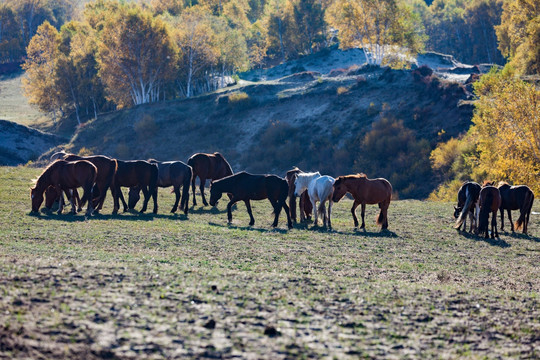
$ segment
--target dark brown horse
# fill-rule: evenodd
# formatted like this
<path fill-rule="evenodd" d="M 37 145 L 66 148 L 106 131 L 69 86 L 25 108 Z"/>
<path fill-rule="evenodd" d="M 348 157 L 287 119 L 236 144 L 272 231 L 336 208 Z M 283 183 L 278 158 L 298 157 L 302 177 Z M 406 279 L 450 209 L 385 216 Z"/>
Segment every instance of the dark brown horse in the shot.
<path fill-rule="evenodd" d="M 534 200 L 534 194 L 530 188 L 525 185 L 511 186 L 505 182 L 499 182 L 498 187 L 501 197 L 500 216 L 501 214 L 501 231 L 504 231 L 504 210 L 507 210 L 508 215 L 512 232 L 514 232 L 514 224 L 512 223 L 511 210 L 520 210 L 520 215 L 515 224 L 515 227 L 518 231 L 523 225 L 523 233 L 527 235 L 529 219 Z"/>
<path fill-rule="evenodd" d="M 175 213 L 178 207 L 181 198 L 180 210 L 181 208 L 187 216 L 189 205 L 189 192 L 192 175 L 192 168 L 181 161 L 176 161 L 160 162 L 150 158 L 149 162 L 158 166 L 158 174 L 157 187 L 168 187 L 173 186 L 173 192 L 175 193 L 176 197 L 175 203 L 170 213 Z M 140 187 L 131 187 L 129 192 L 128 207 L 132 210 L 140 198 Z M 183 186 L 182 196 L 181 197 L 180 190 Z"/>
<path fill-rule="evenodd" d="M 347 192 L 352 194 L 354 201 L 351 211 L 354 221 L 354 226 L 358 228 L 358 220 L 355 211 L 360 204 L 362 206 L 361 211 L 362 222 L 361 229 L 365 228 L 365 224 L 364 220 L 366 204 L 378 204 L 381 210 L 377 218 L 377 224 L 382 226 L 382 229 L 388 229 L 388 208 L 390 204 L 392 195 L 392 187 L 389 181 L 383 178 L 372 179 L 368 179 L 365 174 L 358 174 L 354 175 L 339 176 L 334 183 L 334 188 L 333 201 L 338 202 Z"/>
<path fill-rule="evenodd" d="M 32 212 L 37 212 L 43 201 L 43 194 L 48 187 L 52 185 L 57 193 L 59 193 L 80 187 L 83 187 L 84 192 L 81 200 L 83 205 L 88 201 L 88 205 L 86 214 L 91 215 L 93 211 L 92 200 L 92 191 L 97 175 L 97 168 L 91 163 L 87 161 L 78 161 L 70 162 L 63 160 L 57 160 L 48 166 L 38 178 L 35 185 L 31 190 L 32 208 Z M 60 214 L 62 213 L 64 204 L 62 195 L 58 212 Z M 72 212 L 75 212 L 75 206 L 72 198 L 71 202 L 72 208 Z"/>
<path fill-rule="evenodd" d="M 232 168 L 223 156 L 220 153 L 216 152 L 214 154 L 196 153 L 189 158 L 187 164 L 192 167 L 193 173 L 192 179 L 193 199 L 193 206 L 197 205 L 195 194 L 195 181 L 196 177 L 199 177 L 200 183 L 200 191 L 204 206 L 208 205 L 204 193 L 205 184 L 207 179 L 213 180 L 217 180 L 233 174 Z"/>
<path fill-rule="evenodd" d="M 485 234 L 485 238 L 489 237 L 488 225 L 489 221 L 489 214 L 492 213 L 491 230 L 491 238 L 499 237 L 496 222 L 497 212 L 501 205 L 501 197 L 498 189 L 491 185 L 484 185 L 480 191 L 479 200 L 480 211 L 479 216 L 478 225 L 476 233 L 481 236 Z"/>
<path fill-rule="evenodd" d="M 289 186 L 289 190 L 288 194 L 289 198 L 289 206 L 291 219 L 295 223 L 297 222 L 296 209 L 295 182 L 296 177 L 299 173 L 303 172 L 295 166 L 294 168 L 286 173 L 286 179 Z M 299 203 L 300 215 L 300 221 L 303 222 L 311 218 L 313 208 L 307 191 L 305 191 L 301 194 Z"/>
<path fill-rule="evenodd" d="M 463 183 L 458 192 L 458 201 L 457 206 L 454 207 L 454 216 L 456 219 L 455 228 L 459 230 L 463 224 L 463 231 L 466 231 L 466 219 L 469 215 L 470 224 L 470 228 L 469 232 L 472 232 L 477 225 L 476 220 L 479 210 L 478 200 L 481 188 L 479 184 L 475 182 L 468 182 Z"/>
<path fill-rule="evenodd" d="M 239 201 L 244 201 L 250 218 L 250 226 L 254 225 L 255 221 L 252 212 L 250 200 L 259 200 L 268 199 L 272 205 L 275 217 L 272 226 L 277 228 L 280 213 L 283 207 L 286 213 L 288 229 L 292 228 L 292 224 L 286 200 L 288 195 L 288 185 L 286 180 L 275 175 L 255 175 L 245 172 L 241 172 L 213 182 L 210 189 L 210 206 L 216 206 L 223 193 L 227 193 L 231 195 L 231 199 L 227 206 L 228 222 L 232 223 L 232 206 Z"/>
<path fill-rule="evenodd" d="M 158 209 L 157 200 L 157 190 L 158 168 L 156 164 L 152 164 L 146 161 L 142 160 L 125 161 L 117 160 L 118 165 L 114 180 L 114 189 L 113 193 L 114 201 L 114 205 L 113 214 L 117 213 L 119 208 L 119 199 L 121 199 L 124 207 L 124 211 L 128 211 L 128 206 L 125 201 L 121 191 L 121 187 L 133 187 L 137 186 L 143 191 L 144 197 L 144 201 L 141 213 L 146 211 L 150 195 L 153 199 L 154 203 L 153 213 L 157 213 Z"/>
<path fill-rule="evenodd" d="M 61 159 L 68 161 L 85 160 L 89 161 L 95 165 L 98 171 L 95 187 L 93 190 L 93 205 L 96 211 L 100 211 L 102 209 L 105 199 L 107 190 L 111 187 L 111 193 L 113 192 L 112 185 L 117 168 L 117 160 L 102 155 L 88 156 L 81 156 L 60 152 L 53 154 L 52 158 L 62 156 Z"/>

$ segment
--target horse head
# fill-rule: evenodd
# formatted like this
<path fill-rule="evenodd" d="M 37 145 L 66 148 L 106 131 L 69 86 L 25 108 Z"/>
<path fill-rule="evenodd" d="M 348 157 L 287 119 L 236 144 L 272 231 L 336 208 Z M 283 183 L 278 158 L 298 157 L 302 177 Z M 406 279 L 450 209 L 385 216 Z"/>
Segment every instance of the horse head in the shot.
<path fill-rule="evenodd" d="M 137 203 L 140 199 L 140 187 L 138 186 L 133 186 L 135 187 L 130 187 L 128 195 L 128 208 L 130 209 L 134 209 Z"/>
<path fill-rule="evenodd" d="M 454 218 L 456 218 L 457 219 L 461 213 L 463 209 L 464 208 L 457 206 L 459 207 L 454 206 Z"/>
<path fill-rule="evenodd" d="M 209 204 L 213 207 L 217 206 L 218 201 L 219 201 L 222 196 L 223 193 L 217 189 L 218 188 L 214 185 L 217 184 L 213 182 L 211 185 L 210 190 L 210 197 Z"/>
<path fill-rule="evenodd" d="M 32 213 L 37 213 L 40 207 L 43 202 L 43 193 L 42 191 L 38 191 L 36 187 L 31 188 Z"/>
<path fill-rule="evenodd" d="M 345 184 L 345 178 L 341 176 L 335 180 L 333 187 L 334 187 L 334 192 L 332 197 L 332 201 L 334 202 L 338 202 L 348 191 L 348 190 Z"/>

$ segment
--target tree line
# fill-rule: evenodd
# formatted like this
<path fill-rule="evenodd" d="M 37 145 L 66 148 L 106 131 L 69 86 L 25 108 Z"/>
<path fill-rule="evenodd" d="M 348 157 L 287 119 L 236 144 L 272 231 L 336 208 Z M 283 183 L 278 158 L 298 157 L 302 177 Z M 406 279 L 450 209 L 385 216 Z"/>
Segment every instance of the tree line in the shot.
<path fill-rule="evenodd" d="M 342 48 L 362 47 L 370 64 L 402 66 L 406 53 L 413 55 L 424 48 L 452 53 L 479 62 L 504 62 L 501 54 L 515 62 L 519 73 L 533 72 L 538 58 L 533 55 L 539 43 L 533 21 L 526 22 L 537 10 L 523 10 L 537 6 L 534 0 L 465 0 L 433 1 L 429 6 L 422 0 L 156 0 L 142 3 L 113 0 L 96 0 L 77 7 L 67 0 L 7 0 L 0 8 L 0 61 L 7 62 L 25 56 L 26 92 L 32 102 L 43 111 L 58 117 L 74 114 L 78 121 L 108 110 L 181 97 L 190 97 L 224 86 L 229 76 L 239 71 L 272 65 L 318 51 L 336 43 Z M 499 25 L 502 16 L 505 24 Z"/>

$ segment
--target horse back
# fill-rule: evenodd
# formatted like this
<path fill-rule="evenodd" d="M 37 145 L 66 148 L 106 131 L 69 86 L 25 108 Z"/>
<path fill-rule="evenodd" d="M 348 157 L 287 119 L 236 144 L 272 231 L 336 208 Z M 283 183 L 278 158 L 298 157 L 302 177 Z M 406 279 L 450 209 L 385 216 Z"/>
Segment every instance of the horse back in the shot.
<path fill-rule="evenodd" d="M 66 189 L 71 189 L 95 183 L 98 171 L 95 165 L 86 160 L 78 160 L 63 163 L 58 169 L 58 170 L 53 176 L 54 181 Z"/>

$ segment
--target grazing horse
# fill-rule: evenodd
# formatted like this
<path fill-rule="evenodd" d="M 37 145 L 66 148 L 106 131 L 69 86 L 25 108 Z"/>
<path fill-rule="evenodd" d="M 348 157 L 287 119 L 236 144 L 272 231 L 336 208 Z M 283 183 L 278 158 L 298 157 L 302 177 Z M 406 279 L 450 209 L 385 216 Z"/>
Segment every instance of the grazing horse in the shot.
<path fill-rule="evenodd" d="M 333 202 L 332 198 L 334 190 L 333 186 L 335 179 L 326 175 L 322 177 L 318 171 L 314 173 L 300 173 L 296 175 L 295 186 L 295 195 L 297 196 L 303 193 L 307 189 L 308 194 L 314 211 L 314 225 L 317 226 L 318 222 L 318 214 L 320 213 L 323 219 L 323 225 L 331 229 L 331 211 Z M 326 214 L 325 203 L 327 200 L 329 204 L 328 209 L 328 215 Z M 316 201 L 320 202 L 319 209 L 316 208 Z"/>
<path fill-rule="evenodd" d="M 232 196 L 227 206 L 228 222 L 232 223 L 232 206 L 239 201 L 244 201 L 250 218 L 250 226 L 254 225 L 255 221 L 252 212 L 250 200 L 259 200 L 268 199 L 272 205 L 275 217 L 272 226 L 277 228 L 280 213 L 283 207 L 286 213 L 288 229 L 292 229 L 292 224 L 288 207 L 286 201 L 288 194 L 288 185 L 286 180 L 275 175 L 256 175 L 245 172 L 241 172 L 213 182 L 210 188 L 210 206 L 216 206 L 223 193 L 227 193 Z"/>
<path fill-rule="evenodd" d="M 334 190 L 333 201 L 337 202 L 348 192 L 352 194 L 354 201 L 351 211 L 353 217 L 355 229 L 358 225 L 358 220 L 355 212 L 358 205 L 362 205 L 361 212 L 362 222 L 361 229 L 365 229 L 365 220 L 364 222 L 366 204 L 378 204 L 381 210 L 377 218 L 377 224 L 382 226 L 382 229 L 388 229 L 388 209 L 391 201 L 392 193 L 392 186 L 389 181 L 383 178 L 372 179 L 368 179 L 365 174 L 358 174 L 354 175 L 339 176 L 334 183 Z"/>
<path fill-rule="evenodd" d="M 180 210 L 181 208 L 187 216 L 189 205 L 188 206 L 190 185 L 192 177 L 192 168 L 181 161 L 176 161 L 160 162 L 151 158 L 148 162 L 158 165 L 158 174 L 157 187 L 166 187 L 173 186 L 173 192 L 175 193 L 176 197 L 175 203 L 170 213 L 175 213 L 177 209 L 181 198 Z M 140 198 L 140 186 L 130 187 L 128 202 L 128 208 L 133 209 Z M 180 193 L 180 187 L 183 187 L 182 197 Z"/>
<path fill-rule="evenodd" d="M 290 215 L 294 223 L 298 222 L 297 221 L 296 210 L 296 204 L 295 187 L 294 183 L 296 179 L 296 175 L 304 172 L 296 167 L 286 173 L 286 179 L 289 186 L 289 190 L 288 194 L 289 198 L 289 203 Z M 303 222 L 310 218 L 312 213 L 313 208 L 306 190 L 301 194 L 299 203 L 300 215 L 300 221 Z"/>
<path fill-rule="evenodd" d="M 81 201 L 83 205 L 88 201 L 88 205 L 86 215 L 92 215 L 93 211 L 92 200 L 92 189 L 95 183 L 97 175 L 97 168 L 91 163 L 87 161 L 78 161 L 70 162 L 63 160 L 57 160 L 48 166 L 38 178 L 35 185 L 31 190 L 32 208 L 32 212 L 37 212 L 43 201 L 43 192 L 52 185 L 55 189 L 56 193 L 66 192 L 77 187 L 83 187 L 84 193 Z M 58 214 L 62 213 L 64 205 L 63 196 L 61 196 Z M 72 212 L 75 213 L 75 206 L 72 196 L 71 200 Z"/>
<path fill-rule="evenodd" d="M 500 208 L 501 222 L 501 231 L 504 231 L 504 210 L 507 210 L 511 228 L 511 231 L 514 232 L 514 226 L 511 215 L 511 210 L 520 210 L 520 215 L 515 225 L 516 229 L 519 230 L 523 225 L 523 233 L 527 235 L 529 218 L 534 200 L 534 194 L 530 188 L 525 185 L 511 186 L 505 182 L 499 182 L 498 187 L 502 200 Z"/>
<path fill-rule="evenodd" d="M 476 234 L 481 236 L 481 235 L 485 234 L 485 238 L 489 237 L 488 225 L 489 221 L 489 214 L 492 213 L 491 230 L 491 238 L 499 237 L 496 222 L 497 213 L 501 205 L 502 200 L 498 189 L 491 185 L 484 185 L 481 190 L 479 196 L 479 201 L 480 209 Z"/>
<path fill-rule="evenodd" d="M 205 184 L 207 179 L 213 180 L 217 180 L 233 174 L 232 168 L 223 156 L 218 152 L 213 153 L 215 154 L 197 153 L 189 157 L 187 164 L 192 167 L 193 173 L 192 179 L 193 199 L 193 205 L 196 206 L 195 187 L 195 183 L 196 177 L 199 177 L 200 183 L 200 190 L 203 203 L 206 207 L 208 205 L 204 193 Z"/>
<path fill-rule="evenodd" d="M 470 226 L 469 232 L 472 232 L 474 227 L 475 229 L 478 224 L 477 217 L 479 213 L 479 207 L 478 200 L 481 188 L 479 184 L 475 182 L 464 182 L 458 192 L 458 201 L 457 206 L 454 207 L 454 217 L 456 218 L 456 222 L 454 228 L 460 230 L 462 224 L 464 232 L 466 229 L 466 218 L 469 214 Z"/>
<path fill-rule="evenodd" d="M 129 210 L 121 191 L 121 187 L 131 187 L 138 186 L 143 191 L 144 197 L 144 201 L 143 206 L 140 212 L 142 213 L 146 211 L 150 196 L 152 196 L 154 203 L 153 214 L 157 213 L 158 208 L 157 201 L 157 192 L 158 166 L 143 160 L 139 160 L 127 161 L 117 160 L 118 165 L 114 180 L 114 192 L 113 190 L 114 203 L 113 214 L 117 214 L 119 207 L 119 199 L 121 199 L 124 207 L 124 211 Z"/>
<path fill-rule="evenodd" d="M 117 160 L 102 155 L 88 156 L 81 156 L 63 153 L 63 160 L 69 161 L 86 160 L 94 164 L 98 171 L 95 186 L 93 190 L 93 205 L 96 212 L 101 210 L 103 206 L 108 188 L 111 187 L 111 193 L 113 192 L 112 185 L 117 168 Z M 53 157 L 58 154 L 62 154 L 62 152 L 53 155 Z"/>

